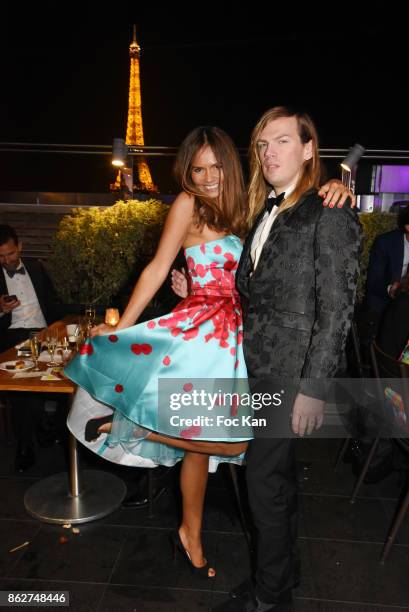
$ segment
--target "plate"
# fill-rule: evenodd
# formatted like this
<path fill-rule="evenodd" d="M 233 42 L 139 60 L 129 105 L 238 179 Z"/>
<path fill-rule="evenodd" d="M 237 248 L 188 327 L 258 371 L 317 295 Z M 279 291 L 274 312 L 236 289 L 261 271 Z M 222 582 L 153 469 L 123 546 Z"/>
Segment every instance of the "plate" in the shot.
<path fill-rule="evenodd" d="M 29 369 L 34 366 L 34 362 L 30 360 L 20 359 L 18 360 L 8 361 L 0 364 L 0 369 L 9 372 L 21 372 Z"/>

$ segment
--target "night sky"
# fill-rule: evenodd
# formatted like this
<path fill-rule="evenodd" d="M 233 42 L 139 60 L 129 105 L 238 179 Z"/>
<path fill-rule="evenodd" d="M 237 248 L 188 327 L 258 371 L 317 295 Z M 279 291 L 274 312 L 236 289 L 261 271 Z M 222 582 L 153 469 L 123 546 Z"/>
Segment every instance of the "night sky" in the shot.
<path fill-rule="evenodd" d="M 3 9 L 1 51 L 2 93 L 0 97 L 0 142 L 73 143 L 111 145 L 113 137 L 125 136 L 129 69 L 128 50 L 134 22 L 137 26 L 137 39 L 142 48 L 141 69 L 145 144 L 177 146 L 189 130 L 200 124 L 216 124 L 229 132 L 239 147 L 246 147 L 253 124 L 264 110 L 278 104 L 295 104 L 307 109 L 318 124 L 322 147 L 349 147 L 357 141 L 369 148 L 409 149 L 409 132 L 407 116 L 408 45 L 401 5 L 390 2 L 371 2 L 357 14 L 359 3 L 328 3 L 328 9 L 299 9 L 295 3 L 286 3 L 286 8 L 272 9 L 279 3 L 249 2 L 239 9 L 237 3 L 220 1 L 216 3 L 193 3 L 188 10 L 183 2 L 146 2 L 147 9 L 139 2 L 122 2 L 103 9 L 101 3 L 32 3 L 31 7 Z M 0 153 L 2 190 L 106 191 L 113 176 L 109 157 L 94 158 Z M 170 186 L 170 166 L 151 163 L 157 181 L 166 191 Z"/>

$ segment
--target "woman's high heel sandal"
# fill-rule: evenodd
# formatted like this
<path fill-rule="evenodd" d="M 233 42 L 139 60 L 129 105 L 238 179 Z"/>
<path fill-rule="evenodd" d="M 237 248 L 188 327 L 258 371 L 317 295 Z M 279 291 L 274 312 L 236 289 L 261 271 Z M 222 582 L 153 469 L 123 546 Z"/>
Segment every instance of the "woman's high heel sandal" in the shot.
<path fill-rule="evenodd" d="M 215 577 L 215 574 L 209 576 L 209 570 L 214 568 L 210 567 L 208 561 L 204 566 L 200 567 L 194 566 L 191 560 L 190 554 L 184 547 L 180 537 L 179 531 L 177 530 L 171 532 L 170 536 L 172 548 L 173 548 L 174 561 L 176 561 L 177 554 L 180 553 L 185 560 L 188 564 L 193 574 L 200 576 L 204 578 L 209 578 L 211 579 Z"/>
<path fill-rule="evenodd" d="M 84 434 L 85 440 L 88 442 L 90 442 L 97 439 L 102 432 L 98 431 L 101 426 L 107 423 L 112 422 L 113 418 L 113 413 L 103 417 L 91 419 L 86 423 Z"/>

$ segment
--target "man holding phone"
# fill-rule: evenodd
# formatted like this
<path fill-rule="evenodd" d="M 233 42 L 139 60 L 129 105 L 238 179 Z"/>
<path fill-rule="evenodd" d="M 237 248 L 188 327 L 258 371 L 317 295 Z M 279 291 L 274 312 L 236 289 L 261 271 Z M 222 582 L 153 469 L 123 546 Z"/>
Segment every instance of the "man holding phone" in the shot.
<path fill-rule="evenodd" d="M 21 259 L 22 244 L 17 235 L 16 231 L 10 225 L 0 225 L 0 353 L 29 338 L 30 332 L 42 329 L 55 318 L 51 312 L 57 301 L 51 282 L 41 262 L 33 259 Z M 15 465 L 17 471 L 23 471 L 31 466 L 35 460 L 33 445 L 33 431 L 38 422 L 42 404 L 38 395 L 23 393 L 11 393 L 9 397 L 13 424 L 18 444 Z"/>

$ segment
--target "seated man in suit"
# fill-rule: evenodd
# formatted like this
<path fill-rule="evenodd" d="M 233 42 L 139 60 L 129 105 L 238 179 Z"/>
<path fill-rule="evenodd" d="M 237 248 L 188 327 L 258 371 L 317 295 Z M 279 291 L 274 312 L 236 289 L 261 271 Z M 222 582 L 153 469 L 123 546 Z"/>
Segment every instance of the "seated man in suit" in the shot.
<path fill-rule="evenodd" d="M 379 324 L 385 309 L 394 297 L 402 279 L 408 270 L 409 258 L 409 206 L 399 211 L 398 220 L 398 229 L 379 235 L 375 240 L 371 250 L 368 268 L 366 301 L 368 310 L 374 314 Z"/>
<path fill-rule="evenodd" d="M 16 231 L 9 225 L 0 225 L 0 353 L 28 338 L 31 331 L 40 330 L 55 318 L 52 311 L 57 301 L 51 282 L 40 261 L 21 258 L 22 244 L 17 235 Z M 42 405 L 42 398 L 37 394 L 13 393 L 8 397 L 11 404 L 11 414 L 17 441 L 16 469 L 21 472 L 34 464 L 33 435 L 35 427 L 38 422 Z"/>

